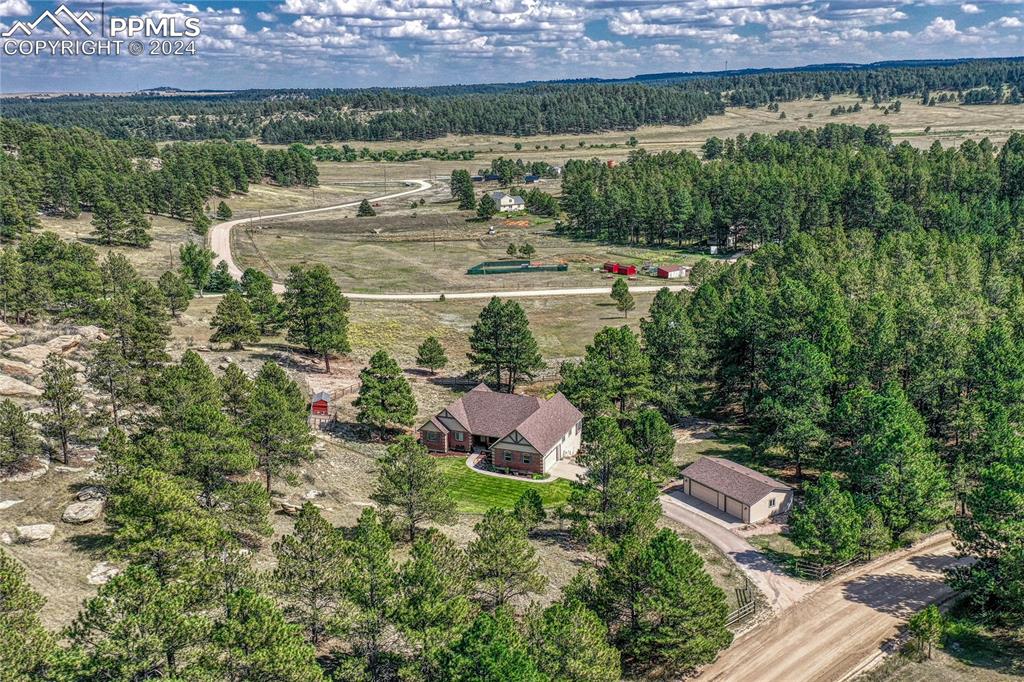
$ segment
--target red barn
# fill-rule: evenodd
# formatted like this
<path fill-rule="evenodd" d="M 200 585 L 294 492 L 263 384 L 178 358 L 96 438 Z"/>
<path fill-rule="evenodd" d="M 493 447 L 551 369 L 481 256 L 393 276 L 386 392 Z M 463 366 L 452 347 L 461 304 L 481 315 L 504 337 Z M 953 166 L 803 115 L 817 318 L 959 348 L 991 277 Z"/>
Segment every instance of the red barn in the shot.
<path fill-rule="evenodd" d="M 311 398 L 311 415 L 316 416 L 329 416 L 330 406 L 330 401 L 331 397 L 329 393 L 325 391 L 319 391 Z"/>
<path fill-rule="evenodd" d="M 614 262 L 606 262 L 603 267 L 606 272 L 614 273 L 618 273 L 618 264 Z"/>
<path fill-rule="evenodd" d="M 617 273 L 621 275 L 635 276 L 637 272 L 637 267 L 634 265 L 630 265 L 618 264 L 617 269 Z"/>

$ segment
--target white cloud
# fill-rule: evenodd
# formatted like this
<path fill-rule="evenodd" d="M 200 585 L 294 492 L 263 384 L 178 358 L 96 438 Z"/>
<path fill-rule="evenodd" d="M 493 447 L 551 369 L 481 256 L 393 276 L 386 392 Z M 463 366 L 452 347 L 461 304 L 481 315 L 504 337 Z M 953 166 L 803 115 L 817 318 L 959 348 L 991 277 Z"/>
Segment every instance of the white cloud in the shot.
<path fill-rule="evenodd" d="M 275 14 L 261 11 L 256 14 L 257 17 L 260 21 L 268 23 L 276 21 L 277 18 Z"/>
<path fill-rule="evenodd" d="M 31 8 L 27 0 L 0 0 L 0 16 L 23 16 L 27 15 L 31 12 Z"/>
<path fill-rule="evenodd" d="M 976 14 L 982 11 L 977 5 L 968 3 L 969 4 L 963 4 L 960 8 L 963 13 L 968 14 Z"/>

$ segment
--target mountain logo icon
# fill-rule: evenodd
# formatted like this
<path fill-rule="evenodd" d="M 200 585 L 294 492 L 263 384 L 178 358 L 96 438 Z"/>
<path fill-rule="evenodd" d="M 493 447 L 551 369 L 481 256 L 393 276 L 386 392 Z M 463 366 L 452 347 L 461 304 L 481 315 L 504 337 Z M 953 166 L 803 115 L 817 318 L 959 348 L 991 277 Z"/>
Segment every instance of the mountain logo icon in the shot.
<path fill-rule="evenodd" d="M 1 36 L 7 38 L 12 37 L 19 32 L 25 36 L 30 36 L 46 19 L 66 36 L 70 36 L 72 32 L 69 27 L 76 27 L 87 36 L 92 36 L 92 30 L 84 23 L 95 21 L 94 15 L 87 11 L 79 15 L 69 9 L 62 3 L 55 11 L 46 10 L 30 23 L 17 21 Z"/>

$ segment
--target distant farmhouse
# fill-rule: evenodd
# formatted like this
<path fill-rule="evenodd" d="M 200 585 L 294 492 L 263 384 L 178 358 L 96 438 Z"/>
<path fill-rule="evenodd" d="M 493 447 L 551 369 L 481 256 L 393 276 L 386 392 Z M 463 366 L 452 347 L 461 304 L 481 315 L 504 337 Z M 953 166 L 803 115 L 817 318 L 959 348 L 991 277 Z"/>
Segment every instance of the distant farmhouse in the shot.
<path fill-rule="evenodd" d="M 688 494 L 746 523 L 759 523 L 781 513 L 788 512 L 792 504 L 793 492 L 789 486 L 749 468 L 726 459 L 714 457 L 702 457 L 682 471 L 683 491 Z"/>
<path fill-rule="evenodd" d="M 557 462 L 575 455 L 580 447 L 583 415 L 560 392 L 547 400 L 531 396 L 495 392 L 480 384 L 449 405 L 419 428 L 421 441 L 434 453 L 455 453 L 484 452 L 494 467 L 523 474 L 546 473 Z"/>
<path fill-rule="evenodd" d="M 489 193 L 497 206 L 499 211 L 504 212 L 508 212 L 525 210 L 525 200 L 520 196 L 507 194 L 500 191 L 494 191 Z"/>

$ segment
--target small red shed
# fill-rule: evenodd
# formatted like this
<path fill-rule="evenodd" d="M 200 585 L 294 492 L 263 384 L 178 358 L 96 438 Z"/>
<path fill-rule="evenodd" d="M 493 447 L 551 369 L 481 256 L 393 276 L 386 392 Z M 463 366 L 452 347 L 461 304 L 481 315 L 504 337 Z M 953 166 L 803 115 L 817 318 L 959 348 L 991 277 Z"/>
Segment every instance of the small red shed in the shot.
<path fill-rule="evenodd" d="M 320 391 L 313 395 L 311 402 L 311 415 L 316 416 L 329 416 L 331 395 L 325 391 Z"/>
<path fill-rule="evenodd" d="M 633 265 L 618 264 L 617 273 L 621 275 L 635 276 L 637 272 L 637 267 Z"/>
<path fill-rule="evenodd" d="M 606 272 L 614 273 L 618 273 L 618 264 L 614 262 L 605 262 L 603 267 Z"/>

